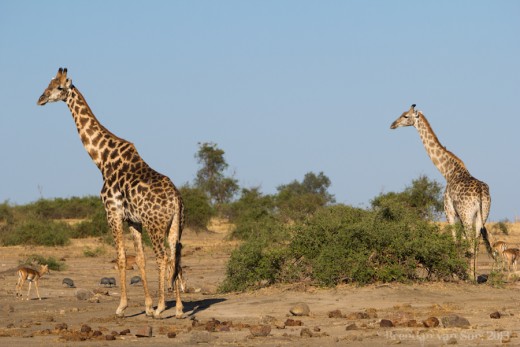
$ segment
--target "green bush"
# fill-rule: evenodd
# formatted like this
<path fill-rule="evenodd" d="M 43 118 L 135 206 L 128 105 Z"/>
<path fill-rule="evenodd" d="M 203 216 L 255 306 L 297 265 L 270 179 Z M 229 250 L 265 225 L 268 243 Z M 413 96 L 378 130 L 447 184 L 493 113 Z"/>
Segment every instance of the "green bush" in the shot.
<path fill-rule="evenodd" d="M 195 230 L 206 230 L 210 220 L 213 216 L 214 212 L 207 194 L 201 188 L 191 187 L 189 185 L 185 185 L 180 188 L 180 192 L 184 203 L 185 211 L 185 225 Z"/>
<path fill-rule="evenodd" d="M 301 221 L 310 216 L 319 209 L 335 201 L 334 196 L 327 191 L 331 183 L 330 179 L 321 172 L 317 175 L 311 172 L 304 175 L 302 182 L 294 181 L 288 184 L 277 187 L 278 193 L 276 197 L 276 205 L 278 209 L 278 213 L 280 218 L 285 221 Z"/>
<path fill-rule="evenodd" d="M 219 290 L 223 292 L 236 291 L 242 291 L 248 289 L 252 289 L 277 282 L 283 269 L 284 262 L 287 257 L 287 248 L 282 244 L 275 243 L 268 240 L 269 231 L 261 233 L 258 238 L 251 239 L 232 252 L 226 271 L 226 278 L 220 286 Z M 283 234 L 283 231 L 279 230 L 275 234 Z"/>
<path fill-rule="evenodd" d="M 104 209 L 98 209 L 97 211 L 86 220 L 85 220 L 74 226 L 72 236 L 70 237 L 77 238 L 96 237 L 101 236 L 110 235 L 110 229 L 107 222 L 106 213 Z"/>
<path fill-rule="evenodd" d="M 259 282 L 269 283 L 307 280 L 319 285 L 332 286 L 344 282 L 363 284 L 378 282 L 404 282 L 429 279 L 444 279 L 453 276 L 466 279 L 467 261 L 452 238 L 451 233 L 443 232 L 437 224 L 429 221 L 423 212 L 411 206 L 394 194 L 378 200 L 371 209 L 362 209 L 341 205 L 336 205 L 320 208 L 310 217 L 301 222 L 284 224 L 270 214 L 261 214 L 258 219 L 248 218 L 247 223 L 237 224 L 238 235 L 246 235 L 244 244 L 234 251 L 227 267 L 227 276 L 220 289 L 224 291 L 242 290 L 256 287 Z"/>
<path fill-rule="evenodd" d="M 96 213 L 103 205 L 99 196 L 88 196 L 86 197 L 56 198 L 54 199 L 40 199 L 33 203 L 18 207 L 24 214 L 31 214 L 44 219 L 84 219 Z"/>
<path fill-rule="evenodd" d="M 64 246 L 70 243 L 70 236 L 72 233 L 72 227 L 64 222 L 51 221 L 33 217 L 11 224 L 8 229 L 3 231 L 0 236 L 2 245 L 6 246 L 15 245 L 32 245 L 55 246 Z"/>
<path fill-rule="evenodd" d="M 227 213 L 230 220 L 235 226 L 230 237 L 245 240 L 251 238 L 256 238 L 259 233 L 267 228 L 271 225 L 276 222 L 274 215 L 275 206 L 273 198 L 268 195 L 263 195 L 258 188 L 243 189 L 240 198 L 228 206 Z"/>

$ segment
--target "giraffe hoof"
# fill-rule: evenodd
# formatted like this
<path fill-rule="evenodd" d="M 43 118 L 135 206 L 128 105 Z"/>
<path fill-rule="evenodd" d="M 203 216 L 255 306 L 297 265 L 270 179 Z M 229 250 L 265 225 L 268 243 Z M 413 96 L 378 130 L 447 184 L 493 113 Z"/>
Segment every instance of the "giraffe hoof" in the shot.
<path fill-rule="evenodd" d="M 153 318 L 156 319 L 161 320 L 159 319 L 163 319 L 163 317 L 160 311 L 159 313 L 155 312 L 154 312 L 153 314 Z"/>

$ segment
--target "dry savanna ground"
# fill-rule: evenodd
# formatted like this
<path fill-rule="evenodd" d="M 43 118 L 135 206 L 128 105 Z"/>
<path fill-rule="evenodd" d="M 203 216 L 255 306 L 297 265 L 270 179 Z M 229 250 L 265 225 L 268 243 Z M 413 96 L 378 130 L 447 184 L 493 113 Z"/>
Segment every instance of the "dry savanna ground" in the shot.
<path fill-rule="evenodd" d="M 228 225 L 213 223 L 210 232 L 197 233 L 187 230 L 183 236 L 183 269 L 187 282 L 187 292 L 182 295 L 185 308 L 185 319 L 176 319 L 173 294 L 167 296 L 168 309 L 163 313 L 163 319 L 157 320 L 145 316 L 142 285 L 129 286 L 129 305 L 124 319 L 116 318 L 114 314 L 119 301 L 119 283 L 114 287 L 106 287 L 99 284 L 101 277 L 119 277 L 111 261 L 116 253 L 110 246 L 100 244 L 94 239 L 74 240 L 70 246 L 53 248 L 39 247 L 0 247 L 0 344 L 4 346 L 61 345 L 115 346 L 140 344 L 167 345 L 195 345 L 199 344 L 257 346 L 390 345 L 444 345 L 448 344 L 471 345 L 520 345 L 520 285 L 512 278 L 500 287 L 470 283 L 378 284 L 362 287 L 343 285 L 327 289 L 314 287 L 307 284 L 274 286 L 246 293 L 219 294 L 216 289 L 224 277 L 227 259 L 237 243 L 226 238 Z M 30 301 L 15 299 L 16 269 L 19 261 L 34 253 L 64 260 L 67 269 L 46 274 L 40 281 L 41 301 L 37 299 L 33 285 Z M 152 292 L 156 299 L 157 275 L 153 253 L 147 248 L 147 261 Z M 509 235 L 495 236 L 517 247 L 520 243 L 520 224 L 511 224 Z M 479 273 L 489 273 L 493 263 L 481 246 Z M 105 251 L 94 258 L 85 256 L 85 250 L 99 248 Z M 62 280 L 67 277 L 74 280 L 76 288 L 63 287 Z M 294 316 L 290 309 L 305 311 L 307 306 L 310 312 Z M 128 279 L 139 273 L 129 269 Z M 132 254 L 132 244 L 128 239 L 128 250 Z M 25 299 L 27 288 L 25 283 L 23 294 Z"/>

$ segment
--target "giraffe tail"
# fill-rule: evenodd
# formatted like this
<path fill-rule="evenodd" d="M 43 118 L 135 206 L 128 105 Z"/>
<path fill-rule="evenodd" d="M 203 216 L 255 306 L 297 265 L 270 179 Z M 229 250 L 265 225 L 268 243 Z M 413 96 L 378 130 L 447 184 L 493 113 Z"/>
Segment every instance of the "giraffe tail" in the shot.
<path fill-rule="evenodd" d="M 490 243 L 489 236 L 488 232 L 485 226 L 482 226 L 481 230 L 480 228 L 480 232 L 484 241 L 485 246 L 487 251 L 491 256 L 494 260 L 495 259 L 495 255 L 494 255 L 492 247 Z"/>
<path fill-rule="evenodd" d="M 176 281 L 180 281 L 178 283 L 181 288 L 181 291 L 184 291 L 185 282 L 182 275 L 181 260 L 181 254 L 182 248 L 181 237 L 184 225 L 184 207 L 181 200 L 180 207 L 175 216 L 170 230 L 170 234 L 168 239 L 170 243 L 171 255 L 169 267 L 171 270 L 169 277 L 171 288 L 176 288 Z M 175 228 L 178 230 L 171 230 Z"/>
<path fill-rule="evenodd" d="M 480 230 L 480 234 L 481 234 L 484 241 L 485 246 L 488 253 L 494 260 L 495 258 L 492 246 L 491 246 L 489 238 L 489 234 L 485 226 L 485 222 L 482 207 L 483 196 L 483 192 L 481 188 L 480 195 L 481 195 L 480 200 L 479 206 L 480 208 L 480 214 L 481 224 L 482 226 Z"/>

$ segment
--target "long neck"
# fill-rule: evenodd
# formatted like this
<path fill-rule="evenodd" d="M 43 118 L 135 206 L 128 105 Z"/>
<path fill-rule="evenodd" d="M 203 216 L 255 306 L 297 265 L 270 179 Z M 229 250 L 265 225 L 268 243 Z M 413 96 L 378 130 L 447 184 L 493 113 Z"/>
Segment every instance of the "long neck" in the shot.
<path fill-rule="evenodd" d="M 469 173 L 465 167 L 464 163 L 455 155 L 442 146 L 427 120 L 422 113 L 419 113 L 419 118 L 416 123 L 415 126 L 420 136 L 426 150 L 433 163 L 444 177 L 448 181 L 454 174 Z"/>
<path fill-rule="evenodd" d="M 126 141 L 114 135 L 99 122 L 88 105 L 85 99 L 78 89 L 72 86 L 65 101 L 71 112 L 76 125 L 81 140 L 86 150 L 98 168 L 101 170 L 107 161 L 110 150 L 116 147 Z"/>

